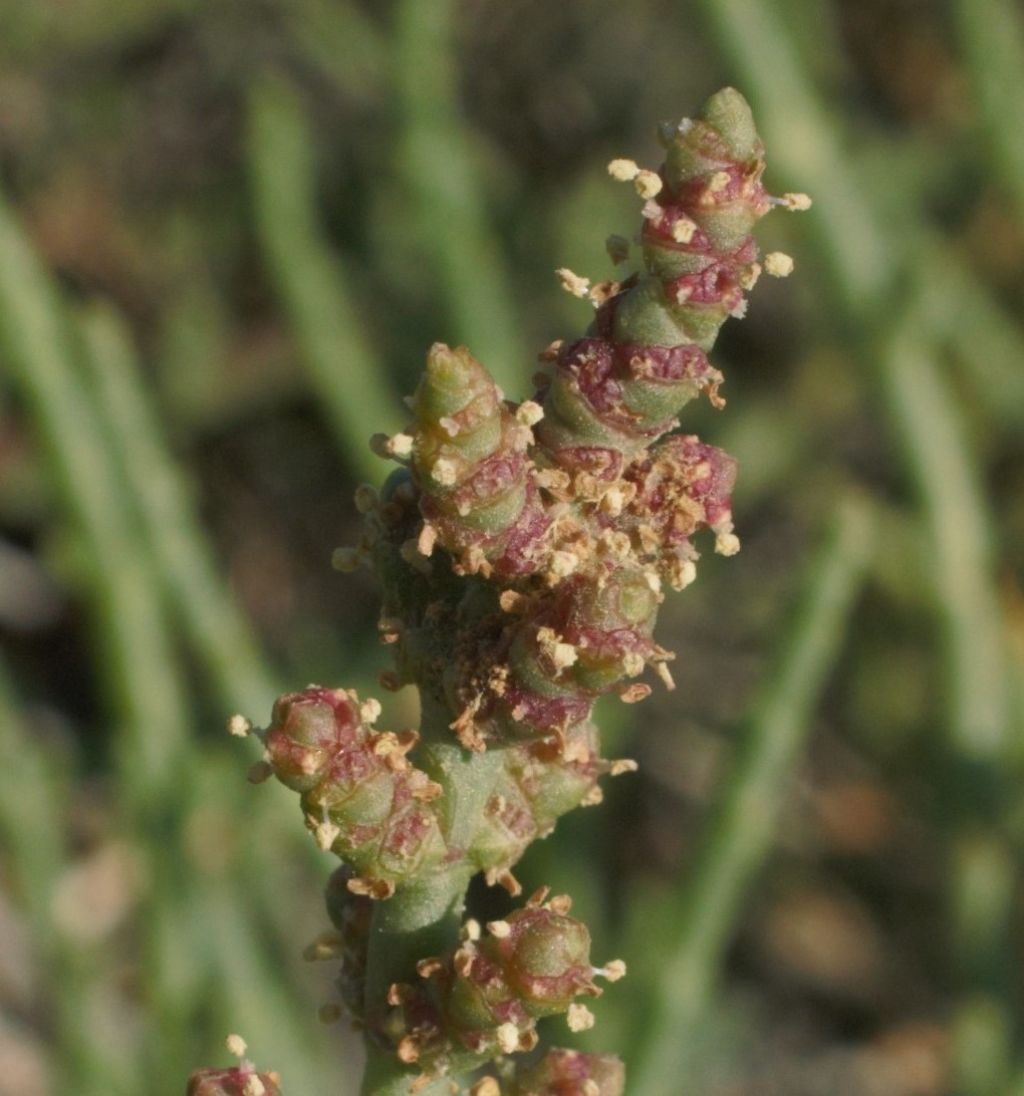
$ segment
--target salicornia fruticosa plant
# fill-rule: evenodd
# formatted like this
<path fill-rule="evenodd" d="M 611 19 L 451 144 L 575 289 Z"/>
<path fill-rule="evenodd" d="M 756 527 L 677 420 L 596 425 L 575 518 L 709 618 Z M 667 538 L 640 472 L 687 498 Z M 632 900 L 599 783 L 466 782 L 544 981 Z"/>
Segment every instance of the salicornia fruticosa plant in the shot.
<path fill-rule="evenodd" d="M 745 295 L 762 271 L 785 276 L 793 263 L 778 252 L 760 262 L 751 229 L 773 205 L 805 209 L 806 196 L 769 197 L 762 185 L 763 150 L 747 103 L 729 88 L 709 99 L 699 118 L 660 128 L 666 159 L 658 173 L 615 159 L 609 174 L 634 184 L 643 202 L 642 273 L 593 286 L 567 269 L 558 272 L 565 289 L 591 301 L 596 311 L 587 335 L 545 349 L 533 399 L 510 403 L 467 348 L 431 347 L 405 432 L 371 441 L 376 451 L 399 464 L 379 492 L 364 485 L 355 495 L 365 526 L 359 545 L 336 553 L 339 568 L 372 567 L 382 587 L 381 639 L 391 647 L 395 666 L 380 677 L 384 687 L 417 686 L 423 707 L 420 732 L 377 730 L 380 704 L 348 690 L 315 686 L 281 697 L 260 737 L 266 753 L 254 776 L 272 775 L 299 794 L 305 820 L 319 845 L 343 861 L 328 885 L 327 906 L 335 929 L 311 945 L 311 955 L 341 959 L 341 998 L 366 1031 L 368 1060 L 364 1094 L 459 1092 L 458 1078 L 497 1063 L 471 1090 L 475 1094 L 616 1096 L 624 1091 L 623 1065 L 614 1057 L 557 1049 L 517 1070 L 512 1056 L 535 1049 L 537 1019 L 563 1013 L 574 1032 L 594 1023 L 584 1001 L 626 971 L 620 960 L 593 965 L 587 927 L 570 915 L 570 899 L 537 892 L 505 918 L 483 927 L 462 917 L 467 884 L 477 871 L 519 896 L 513 869 L 531 842 L 548 834 L 565 811 L 601 801 L 599 779 L 636 768 L 632 761 L 605 761 L 591 716 L 595 700 L 610 691 L 633 703 L 651 692 L 639 679 L 650 666 L 670 689 L 669 653 L 653 637 L 664 588 L 683 589 L 696 577 L 694 535 L 710 529 L 718 553 L 738 551 L 729 502 L 736 467 L 727 453 L 676 430 L 680 409 L 703 390 L 717 407 L 722 376 L 706 357 L 725 319 L 745 312 Z M 276 1079 L 243 1066 L 196 1074 L 192 1096 L 277 1092 Z M 607 246 L 615 263 L 628 258 L 629 240 L 611 236 Z M 235 716 L 233 731 L 250 732 L 249 722 Z"/>

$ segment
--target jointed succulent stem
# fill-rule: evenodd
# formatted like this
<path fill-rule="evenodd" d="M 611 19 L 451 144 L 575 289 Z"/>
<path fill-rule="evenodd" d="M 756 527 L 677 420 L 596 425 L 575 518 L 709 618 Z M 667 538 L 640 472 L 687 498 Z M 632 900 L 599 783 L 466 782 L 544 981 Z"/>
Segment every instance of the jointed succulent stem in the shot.
<path fill-rule="evenodd" d="M 707 528 L 722 555 L 738 551 L 729 501 L 736 467 L 727 454 L 675 429 L 683 406 L 703 391 L 720 408 L 722 375 L 706 357 L 724 320 L 745 312 L 745 293 L 763 272 L 786 275 L 793 262 L 779 253 L 760 261 L 751 229 L 773 205 L 806 209 L 804 195 L 769 198 L 762 184 L 763 152 L 747 103 L 729 88 L 710 98 L 699 118 L 660 129 L 666 160 L 657 174 L 620 159 L 608 166 L 614 179 L 633 182 L 644 203 L 640 245 L 644 268 L 623 281 L 595 285 L 567 270 L 558 272 L 564 287 L 594 304 L 594 320 L 584 337 L 545 350 L 532 399 L 513 404 L 467 349 L 435 344 L 410 405 L 412 420 L 405 433 L 373 439 L 374 450 L 400 465 L 379 491 L 362 486 L 355 497 L 366 523 L 360 545 L 338 552 L 339 567 L 371 566 L 382 585 L 381 637 L 395 657 L 381 684 L 417 686 L 424 711 L 419 733 L 376 731 L 380 705 L 348 691 L 313 687 L 280 698 L 262 738 L 266 756 L 256 776 L 273 775 L 299 794 L 306 822 L 320 846 L 342 858 L 326 896 L 335 932 L 313 945 L 314 957 L 341 958 L 341 997 L 366 1030 L 369 1057 L 363 1096 L 448 1093 L 461 1075 L 498 1060 L 502 1076 L 478 1080 L 473 1096 L 621 1096 L 625 1075 L 617 1059 L 556 1050 L 514 1075 L 507 1057 L 534 1050 L 538 1018 L 564 1013 L 573 1031 L 592 1025 L 593 1016 L 580 999 L 601 994 L 594 978 L 618 979 L 624 964 L 592 965 L 587 927 L 571 917 L 569 899 L 540 892 L 486 929 L 462 917 L 466 887 L 476 872 L 520 895 L 512 869 L 530 843 L 550 832 L 562 813 L 601 800 L 600 776 L 633 770 L 634 762 L 601 759 L 592 705 L 609 691 L 632 703 L 651 691 L 639 678 L 649 666 L 671 689 L 670 654 L 653 639 L 664 588 L 682 589 L 696 577 L 694 537 Z M 608 252 L 621 262 L 630 244 L 613 236 Z"/>

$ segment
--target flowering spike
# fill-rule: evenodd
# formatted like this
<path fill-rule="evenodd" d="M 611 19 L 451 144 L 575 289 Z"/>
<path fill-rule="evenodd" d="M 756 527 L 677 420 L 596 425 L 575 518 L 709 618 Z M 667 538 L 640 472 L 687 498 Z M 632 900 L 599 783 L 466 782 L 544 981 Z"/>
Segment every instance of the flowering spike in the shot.
<path fill-rule="evenodd" d="M 359 874 L 348 882 L 349 889 L 378 898 L 390 894 L 397 883 L 440 862 L 446 851 L 435 809 L 430 802 L 440 788 L 405 760 L 406 745 L 398 736 L 369 730 L 356 699 L 348 692 L 312 686 L 302 692 L 284 695 L 276 702 L 271 724 L 263 735 L 269 767 L 282 783 L 300 793 L 303 811 L 318 843 L 341 857 Z"/>
<path fill-rule="evenodd" d="M 377 677 L 390 692 L 414 684 L 424 712 L 420 734 L 379 730 L 380 703 L 312 685 L 277 701 L 253 778 L 272 774 L 296 792 L 316 843 L 343 859 L 326 891 L 333 931 L 312 942 L 307 957 L 340 960 L 340 998 L 367 1030 L 372 1054 L 389 1053 L 409 1093 L 535 1046 L 537 1020 L 560 1013 L 574 1032 L 590 1028 L 595 1018 L 581 999 L 600 994 L 594 978 L 615 982 L 625 974 L 625 963 L 590 964 L 588 929 L 571 915 L 568 899 L 539 891 L 520 909 L 486 926 L 467 919 L 458 938 L 449 918 L 474 870 L 515 896 L 522 890 L 511 871 L 531 843 L 549 833 L 562 813 L 601 802 L 600 777 L 636 770 L 632 760 L 603 760 L 592 714 L 596 699 L 611 692 L 630 704 L 648 696 L 647 668 L 673 689 L 669 652 L 653 636 L 666 589 L 682 590 L 694 580 L 701 536 L 727 557 L 739 549 L 730 505 L 736 464 L 725 452 L 677 430 L 684 405 L 703 392 L 720 409 L 722 375 L 707 358 L 726 318 L 741 315 L 761 274 L 788 276 L 794 261 L 780 251 L 760 258 L 752 229 L 771 208 L 807 209 L 805 194 L 769 197 L 762 184 L 764 153 L 749 107 L 737 90 L 713 94 L 697 117 L 658 130 L 666 158 L 657 172 L 620 158 L 607 165 L 611 178 L 632 184 L 640 200 L 642 270 L 622 280 L 593 283 L 564 267 L 556 272 L 564 288 L 593 305 L 593 323 L 580 338 L 553 341 L 541 354 L 533 398 L 511 403 L 468 349 L 437 343 L 430 350 L 403 432 L 371 439 L 372 450 L 397 464 L 379 492 L 363 484 L 354 497 L 364 528 L 358 542 L 334 555 L 341 571 L 372 565 L 383 589 L 378 637 L 394 663 Z M 622 1096 L 625 1075 L 618 1059 L 558 1049 L 518 1075 L 509 1096 Z M 261 1096 L 267 1081 L 243 1062 L 238 1069 L 197 1073 L 191 1096 Z M 415 925 L 430 941 L 430 954 L 414 956 L 400 926 Z M 628 259 L 629 240 L 612 235 L 606 244 L 613 263 Z M 497 1082 L 486 1076 L 472 1091 L 496 1096 Z M 237 716 L 229 727 L 242 738 L 252 729 Z M 419 922 L 425 911 L 445 911 L 433 924 Z"/>
<path fill-rule="evenodd" d="M 545 528 L 537 519 L 536 494 L 530 474 L 532 466 L 526 451 L 533 438 L 529 428 L 502 399 L 501 393 L 487 371 L 465 348 L 452 349 L 438 342 L 428 354 L 427 367 L 413 401 L 415 420 L 413 471 L 421 493 L 420 507 L 438 542 L 474 572 L 485 563 L 507 573 L 522 570 L 523 560 Z"/>
<path fill-rule="evenodd" d="M 419 982 L 394 992 L 392 1004 L 401 1011 L 401 1020 L 392 1025 L 397 1057 L 437 1073 L 449 1062 L 470 1054 L 476 1060 L 532 1049 L 536 1042 L 535 1026 L 537 1019 L 562 1013 L 579 1015 L 577 997 L 599 995 L 589 957 L 590 937 L 585 925 L 554 908 L 554 903 L 527 906 L 492 924 L 486 934 L 471 933 L 451 954 L 421 964 Z"/>

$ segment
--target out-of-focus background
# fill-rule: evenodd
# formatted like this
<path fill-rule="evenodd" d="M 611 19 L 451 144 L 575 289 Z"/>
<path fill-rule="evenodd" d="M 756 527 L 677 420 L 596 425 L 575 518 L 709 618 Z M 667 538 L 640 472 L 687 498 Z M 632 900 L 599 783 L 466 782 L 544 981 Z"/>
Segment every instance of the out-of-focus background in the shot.
<path fill-rule="evenodd" d="M 357 1036 L 314 1015 L 332 995 L 330 970 L 301 962 L 301 946 L 326 925 L 319 894 L 331 862 L 314 850 L 290 792 L 245 782 L 251 749 L 222 733 L 230 711 L 265 721 L 275 692 L 312 681 L 376 691 L 375 593 L 369 576 L 332 573 L 331 549 L 354 538 L 353 486 L 385 474 L 364 439 L 402 423 L 401 407 L 433 339 L 468 343 L 510 394 L 527 394 L 537 350 L 586 326 L 588 306 L 558 291 L 554 267 L 608 278 L 605 235 L 635 229 L 639 202 L 604 171 L 616 155 L 657 166 L 654 122 L 691 112 L 725 82 L 749 96 L 768 149 L 770 189 L 810 191 L 814 210 L 764 221 L 761 246 L 795 255 L 795 275 L 757 287 L 747 319 L 726 325 L 714 358 L 727 375 L 728 409 L 687 408 L 683 426 L 738 455 L 740 557 L 703 561 L 699 583 L 663 607 L 662 641 L 679 651 L 676 692 L 605 712 L 609 755 L 638 757 L 641 773 L 616 781 L 601 809 L 577 812 L 523 862 L 523 881 L 569 891 L 591 926 L 598 957 L 623 956 L 632 974 L 595 1006 L 599 1022 L 584 1044 L 624 1054 L 637 1096 L 925 1096 L 1023 1093 L 1024 603 L 1024 12 L 1010 0 L 146 0 L 0 0 L 0 1092 L 5 1096 L 173 1096 L 196 1065 L 224 1060 L 223 1035 L 238 1029 L 295 1096 L 355 1093 L 361 1064 Z M 409 725 L 414 698 L 386 698 L 391 725 Z M 486 911 L 502 900 L 481 890 L 472 901 Z"/>

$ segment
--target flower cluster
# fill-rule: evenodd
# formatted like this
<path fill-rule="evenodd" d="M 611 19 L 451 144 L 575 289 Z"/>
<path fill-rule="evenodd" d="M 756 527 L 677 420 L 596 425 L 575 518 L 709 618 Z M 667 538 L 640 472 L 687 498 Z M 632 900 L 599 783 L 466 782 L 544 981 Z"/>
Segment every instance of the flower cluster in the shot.
<path fill-rule="evenodd" d="M 461 893 L 474 871 L 520 894 L 512 869 L 531 842 L 550 833 L 560 814 L 601 800 L 600 778 L 636 768 L 630 760 L 603 760 L 592 715 L 595 700 L 611 692 L 630 703 L 649 695 L 648 668 L 671 689 L 670 653 L 654 639 L 656 618 L 667 588 L 681 590 L 695 579 L 699 536 L 707 532 L 720 555 L 739 551 L 730 508 L 736 465 L 725 452 L 677 430 L 681 409 L 701 393 L 720 408 L 723 376 L 707 359 L 722 323 L 746 310 L 746 295 L 763 272 L 783 277 L 793 262 L 779 252 L 760 258 L 751 230 L 772 207 L 807 209 L 805 195 L 769 196 L 762 183 L 763 151 L 747 103 L 729 88 L 711 97 L 699 116 L 659 130 L 666 157 L 658 172 L 615 159 L 608 173 L 634 185 L 643 203 L 639 271 L 619 282 L 592 283 L 568 270 L 558 271 L 564 289 L 592 303 L 593 320 L 584 336 L 545 349 L 530 400 L 510 402 L 467 348 L 431 347 L 404 432 L 371 440 L 375 451 L 398 465 L 379 491 L 363 485 L 354 500 L 364 519 L 360 542 L 335 554 L 338 569 L 372 568 L 383 590 L 379 634 L 395 659 L 380 684 L 418 688 L 423 715 L 420 733 L 376 731 L 380 703 L 316 685 L 280 698 L 261 737 L 265 755 L 253 777 L 273 776 L 298 793 L 306 822 L 320 846 L 343 860 L 327 891 L 334 930 L 310 946 L 310 958 L 341 959 L 340 992 L 351 1013 L 367 1025 L 371 1055 L 388 1054 L 405 1092 L 535 1046 L 537 1019 L 564 1012 L 573 1031 L 589 1026 L 593 1015 L 577 998 L 597 995 L 596 975 L 617 979 L 623 964 L 590 965 L 587 927 L 569 916 L 568 901 L 539 895 L 483 932 L 473 920 L 435 957 L 402 957 L 402 932 L 459 933 Z M 624 1075 L 619 1060 L 558 1049 L 503 1083 L 517 1096 L 622 1096 Z M 630 241 L 610 236 L 607 250 L 616 263 L 628 258 Z M 498 1096 L 499 1081 L 485 1077 L 472 1091 L 480 1096 Z M 232 1093 L 230 1077 L 209 1093 Z M 235 732 L 253 729 L 235 716 Z"/>
<path fill-rule="evenodd" d="M 660 131 L 667 158 L 658 174 L 621 159 L 609 165 L 614 178 L 633 181 L 644 200 L 640 239 L 644 270 L 621 282 L 595 286 L 567 271 L 560 272 L 568 290 L 591 298 L 596 310 L 589 333 L 572 343 L 555 343 L 544 352 L 534 398 L 511 404 L 467 349 L 434 345 L 412 404 L 413 419 L 405 433 L 377 440 L 377 450 L 402 464 L 383 503 L 372 503 L 363 544 L 344 558 L 373 560 L 383 579 L 394 578 L 398 561 L 417 575 L 420 588 L 438 593 L 410 616 L 409 605 L 396 605 L 399 681 L 421 684 L 425 677 L 439 685 L 438 702 L 454 713 L 453 727 L 466 749 L 479 750 L 539 735 L 560 737 L 588 717 L 595 698 L 614 689 L 627 701 L 641 699 L 650 689 L 636 680 L 650 665 L 670 687 L 669 653 L 654 643 L 653 629 L 665 585 L 681 590 L 696 576 L 694 536 L 709 528 L 717 551 L 728 556 L 739 550 L 729 503 L 736 469 L 730 456 L 690 435 L 672 434 L 683 406 L 702 391 L 719 407 L 722 375 L 707 359 L 722 322 L 745 311 L 745 295 L 763 271 L 786 274 L 793 263 L 777 252 L 760 261 L 751 229 L 774 204 L 804 209 L 803 195 L 769 198 L 762 184 L 763 152 L 747 104 L 730 88 L 711 98 L 700 117 Z M 452 571 L 465 578 L 454 601 L 443 596 Z M 610 249 L 621 259 L 624 244 L 616 238 Z"/>
<path fill-rule="evenodd" d="M 407 761 L 406 755 L 418 740 L 416 733 L 374 732 L 370 725 L 380 711 L 374 700 L 360 705 L 355 692 L 311 686 L 302 692 L 283 695 L 275 704 L 270 727 L 257 732 L 264 742 L 266 771 L 299 794 L 308 827 L 322 849 L 333 851 L 357 872 L 348 882 L 349 889 L 361 890 L 377 898 L 391 897 L 396 885 L 437 865 L 447 853 L 437 813 L 432 804 L 443 789 Z"/>
<path fill-rule="evenodd" d="M 590 963 L 590 936 L 585 924 L 569 916 L 571 903 L 565 895 L 545 901 L 548 893 L 543 889 L 505 919 L 488 923 L 484 931 L 474 920 L 466 923 L 460 945 L 446 956 L 424 958 L 417 963 L 418 981 L 412 984 L 393 983 L 387 997 L 394 1010 L 383 1025 L 402 1061 L 421 1065 L 431 1076 L 507 1054 L 531 1050 L 537 1045 L 536 1021 L 544 1017 L 566 1013 L 570 1030 L 581 1031 L 593 1025 L 593 1014 L 576 998 L 601 996 L 594 978 L 600 975 L 614 982 L 626 972 L 620 960 L 595 969 Z"/>

